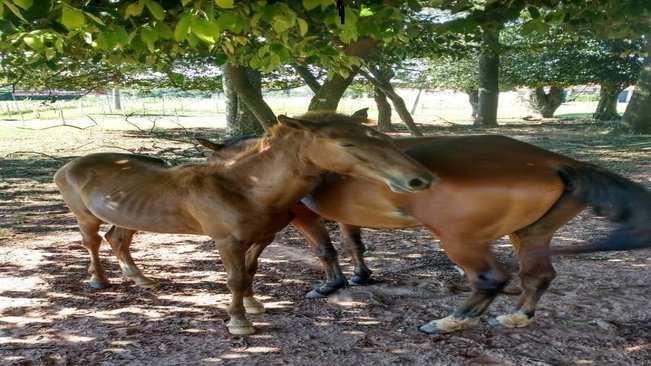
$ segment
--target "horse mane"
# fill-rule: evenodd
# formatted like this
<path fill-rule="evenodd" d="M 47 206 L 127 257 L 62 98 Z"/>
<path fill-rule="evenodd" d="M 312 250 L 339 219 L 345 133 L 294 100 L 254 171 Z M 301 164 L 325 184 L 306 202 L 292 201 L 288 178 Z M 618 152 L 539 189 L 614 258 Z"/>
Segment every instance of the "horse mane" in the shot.
<path fill-rule="evenodd" d="M 368 118 L 365 116 L 340 114 L 334 111 L 324 110 L 317 111 L 310 111 L 294 118 L 320 123 L 330 123 L 335 121 L 353 123 L 363 123 L 368 122 Z M 268 133 L 261 137 L 257 143 L 249 147 L 228 161 L 231 163 L 257 153 L 269 147 L 271 140 L 286 133 L 290 128 L 279 123 L 277 123 L 272 127 Z M 235 140 L 232 143 L 256 137 L 255 135 L 241 135 L 230 137 Z"/>

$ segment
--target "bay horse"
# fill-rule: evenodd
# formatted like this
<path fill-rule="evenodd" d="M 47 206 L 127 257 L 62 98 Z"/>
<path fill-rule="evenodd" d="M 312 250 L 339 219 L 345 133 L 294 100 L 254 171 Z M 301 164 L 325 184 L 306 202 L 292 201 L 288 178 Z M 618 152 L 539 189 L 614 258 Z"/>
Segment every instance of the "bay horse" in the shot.
<path fill-rule="evenodd" d="M 158 282 L 144 276 L 135 264 L 128 250 L 136 231 L 208 235 L 214 240 L 227 273 L 227 285 L 233 297 L 227 311 L 231 317 L 227 327 L 231 334 L 252 334 L 256 330 L 244 314 L 265 312 L 264 305 L 254 297 L 252 282 L 257 269 L 258 259 L 264 248 L 272 242 L 276 233 L 289 223 L 295 214 L 290 210 L 299 200 L 315 188 L 326 171 L 355 175 L 387 185 L 388 189 L 404 193 L 427 189 L 435 180 L 435 176 L 396 147 L 389 137 L 357 122 L 356 118 L 328 112 L 313 112 L 296 119 L 280 115 L 270 137 L 262 139 L 254 148 L 223 164 L 215 163 L 191 164 L 167 168 L 162 160 L 144 156 L 116 153 L 91 154 L 72 160 L 57 171 L 54 180 L 65 202 L 76 218 L 82 235 L 82 243 L 90 255 L 90 287 L 101 288 L 111 285 L 99 258 L 98 249 L 102 240 L 98 233 L 102 222 L 113 225 L 105 236 L 118 259 L 123 275 L 143 287 L 156 287 Z"/>
<path fill-rule="evenodd" d="M 299 213 L 292 223 L 307 239 L 326 270 L 326 283 L 309 293 L 308 298 L 330 294 L 347 283 L 340 268 L 335 250 L 320 216 L 338 221 L 342 230 L 342 244 L 356 263 L 352 282 L 363 283 L 368 281 L 371 273 L 363 259 L 364 246 L 361 240 L 360 227 L 381 228 L 398 228 L 423 226 L 440 239 L 442 247 L 449 258 L 466 272 L 472 288 L 471 296 L 448 317 L 431 321 L 419 328 L 426 333 L 444 333 L 475 325 L 486 309 L 509 281 L 509 276 L 490 250 L 491 244 L 506 234 L 510 237 L 519 261 L 522 292 L 513 312 L 488 320 L 492 326 L 524 327 L 533 321 L 536 305 L 556 275 L 549 255 L 611 250 L 651 248 L 651 193 L 640 185 L 610 171 L 508 137 L 494 135 L 446 136 L 395 139 L 396 145 L 439 177 L 438 183 L 429 189 L 408 195 L 397 194 L 374 182 L 331 174 L 301 202 L 305 205 L 294 210 Z M 607 239 L 593 244 L 550 250 L 550 242 L 555 232 L 588 206 L 620 226 Z M 222 152 L 252 143 L 254 138 L 241 138 L 237 144 L 226 145 L 202 143 L 205 147 Z"/>

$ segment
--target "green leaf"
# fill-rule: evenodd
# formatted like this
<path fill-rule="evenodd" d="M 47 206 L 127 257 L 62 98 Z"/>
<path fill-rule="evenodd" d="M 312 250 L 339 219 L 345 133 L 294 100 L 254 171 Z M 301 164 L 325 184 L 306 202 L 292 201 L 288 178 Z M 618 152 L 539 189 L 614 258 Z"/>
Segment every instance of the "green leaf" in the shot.
<path fill-rule="evenodd" d="M 303 0 L 303 7 L 308 10 L 311 10 L 315 8 L 323 3 L 321 0 Z"/>
<path fill-rule="evenodd" d="M 215 65 L 220 66 L 224 65 L 228 60 L 228 56 L 226 54 L 220 53 L 213 56 L 213 61 Z"/>
<path fill-rule="evenodd" d="M 171 28 L 167 25 L 167 23 L 159 21 L 154 26 L 155 31 L 157 32 L 160 38 L 165 39 L 169 39 L 173 37 L 173 32 Z"/>
<path fill-rule="evenodd" d="M 20 7 L 25 10 L 29 9 L 32 5 L 33 4 L 33 0 L 14 0 L 13 2 Z"/>
<path fill-rule="evenodd" d="M 543 34 L 547 32 L 549 28 L 549 25 L 537 19 L 533 19 L 531 20 L 526 22 L 522 27 L 522 34 L 525 35 L 532 34 L 530 33 L 536 32 L 540 34 Z"/>
<path fill-rule="evenodd" d="M 198 18 L 193 18 L 191 21 L 191 32 L 198 38 L 203 41 L 207 43 L 214 44 L 219 37 L 220 29 L 212 22 L 204 19 Z"/>
<path fill-rule="evenodd" d="M 241 32 L 246 25 L 246 21 L 238 15 L 232 12 L 225 12 L 220 15 L 215 24 L 222 30 L 230 30 L 237 33 Z"/>
<path fill-rule="evenodd" d="M 84 12 L 85 16 L 89 17 L 91 19 L 96 23 L 101 25 L 105 25 L 105 24 L 102 19 L 101 19 L 93 14 L 92 14 L 88 12 Z"/>
<path fill-rule="evenodd" d="M 274 31 L 278 33 L 282 33 L 294 26 L 295 19 L 290 15 L 286 14 L 279 14 L 274 16 L 271 23 Z"/>
<path fill-rule="evenodd" d="M 26 21 L 26 20 L 22 15 L 20 11 L 14 4 L 7 2 L 3 4 L 9 8 L 9 9 L 15 16 L 24 21 Z"/>
<path fill-rule="evenodd" d="M 121 46 L 124 47 L 129 43 L 129 36 L 124 27 L 122 26 L 118 26 L 114 28 L 114 31 L 116 38 L 117 43 Z"/>
<path fill-rule="evenodd" d="M 61 23 L 69 30 L 74 30 L 82 27 L 85 23 L 85 16 L 83 11 L 74 8 L 64 7 L 62 11 Z"/>
<path fill-rule="evenodd" d="M 182 41 L 182 40 L 186 39 L 189 32 L 190 27 L 192 18 L 188 15 L 187 15 L 183 17 L 182 17 L 177 24 L 174 30 L 174 39 L 178 42 Z"/>
<path fill-rule="evenodd" d="M 28 46 L 33 49 L 38 49 L 42 47 L 43 45 L 42 39 L 40 37 L 32 35 L 25 35 L 27 36 L 23 37 L 23 42 Z"/>
<path fill-rule="evenodd" d="M 149 10 L 156 20 L 163 20 L 165 17 L 165 11 L 161 5 L 157 3 L 152 0 L 145 0 L 145 5 Z"/>
<path fill-rule="evenodd" d="M 308 31 L 308 23 L 304 20 L 300 18 L 298 18 L 299 31 L 301 36 L 304 36 Z"/>
<path fill-rule="evenodd" d="M 215 0 L 215 4 L 221 8 L 229 9 L 234 7 L 234 0 Z"/>
<path fill-rule="evenodd" d="M 142 13 L 144 9 L 144 4 L 141 2 L 137 2 L 139 3 L 134 3 L 129 5 L 125 10 L 126 16 L 126 18 L 138 16 Z"/>

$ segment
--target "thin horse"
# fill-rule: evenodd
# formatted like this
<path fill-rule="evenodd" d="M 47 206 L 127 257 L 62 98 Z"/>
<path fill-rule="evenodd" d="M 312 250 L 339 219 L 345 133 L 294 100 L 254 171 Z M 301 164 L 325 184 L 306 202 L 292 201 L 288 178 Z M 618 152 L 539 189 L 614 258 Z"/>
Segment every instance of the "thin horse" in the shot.
<path fill-rule="evenodd" d="M 509 280 L 509 276 L 490 250 L 491 244 L 504 235 L 509 235 L 519 260 L 522 294 L 513 312 L 490 320 L 490 324 L 511 327 L 527 326 L 533 319 L 536 305 L 556 274 L 548 255 L 556 254 L 644 248 L 651 247 L 651 193 L 640 185 L 607 170 L 554 153 L 507 137 L 485 136 L 434 137 L 398 139 L 394 142 L 441 179 L 433 188 L 410 195 L 396 194 L 373 182 L 330 174 L 303 202 L 309 208 L 295 209 L 299 214 L 292 223 L 308 240 L 325 268 L 327 282 L 307 296 L 331 293 L 346 283 L 327 232 L 318 215 L 337 221 L 342 226 L 344 246 L 355 260 L 355 281 L 366 282 L 371 273 L 361 257 L 364 248 L 358 227 L 389 228 L 424 226 L 440 239 L 443 248 L 450 259 L 464 269 L 473 289 L 471 296 L 448 317 L 432 321 L 422 326 L 421 330 L 428 333 L 448 332 L 477 324 L 481 315 Z M 551 250 L 549 246 L 553 233 L 590 205 L 596 212 L 619 224 L 619 228 L 602 242 L 584 246 Z"/>
<path fill-rule="evenodd" d="M 110 284 L 99 259 L 98 249 L 102 239 L 98 234 L 102 222 L 113 225 L 105 236 L 117 257 L 124 276 L 134 280 L 137 285 L 145 287 L 157 286 L 157 282 L 144 276 L 133 261 L 129 249 L 133 235 L 139 230 L 166 233 L 205 234 L 214 239 L 227 273 L 227 284 L 233 296 L 228 311 L 231 317 L 227 329 L 233 334 L 251 334 L 256 330 L 244 314 L 265 312 L 263 304 L 254 298 L 252 284 L 260 255 L 276 234 L 293 219 L 292 207 L 304 196 L 315 188 L 326 171 L 355 175 L 380 182 L 397 191 L 410 192 L 428 188 L 436 178 L 431 173 L 395 147 L 389 137 L 361 124 L 354 118 L 329 112 L 309 113 L 298 119 L 280 116 L 271 137 L 264 139 L 251 150 L 224 164 L 213 163 L 186 165 L 168 168 L 159 159 L 129 154 L 107 153 L 93 154 L 75 159 L 58 170 L 54 179 L 67 205 L 76 217 L 82 236 L 82 243 L 90 254 L 90 285 L 99 289 Z"/>

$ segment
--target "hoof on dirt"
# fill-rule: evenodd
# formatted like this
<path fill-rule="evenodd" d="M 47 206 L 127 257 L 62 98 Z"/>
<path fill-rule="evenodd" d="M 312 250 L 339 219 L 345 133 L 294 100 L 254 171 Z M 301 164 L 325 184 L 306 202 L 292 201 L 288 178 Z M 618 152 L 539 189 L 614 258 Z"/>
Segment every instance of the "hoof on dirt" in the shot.
<path fill-rule="evenodd" d="M 139 282 L 141 283 L 136 282 L 136 285 L 141 288 L 147 288 L 151 289 L 160 287 L 161 285 L 160 281 L 148 279 L 146 282 Z"/>
<path fill-rule="evenodd" d="M 515 328 L 524 327 L 528 325 L 533 321 L 533 317 L 529 317 L 524 312 L 517 311 L 510 314 L 498 316 L 499 317 L 489 319 L 488 324 L 492 327 L 498 327 Z"/>
<path fill-rule="evenodd" d="M 441 319 L 431 321 L 428 323 L 420 327 L 419 330 L 425 333 L 430 334 L 437 334 L 450 332 L 465 328 L 476 325 L 479 321 L 479 317 L 471 318 L 457 318 L 452 315 Z"/>
<path fill-rule="evenodd" d="M 95 289 L 99 290 L 108 288 L 112 285 L 110 284 L 112 283 L 108 282 L 90 281 L 86 283 L 88 287 L 92 288 L 90 289 Z"/>
<path fill-rule="evenodd" d="M 250 321 L 246 320 L 242 321 L 236 321 L 232 319 L 228 322 L 227 326 L 229 333 L 235 335 L 248 335 L 253 334 L 256 332 L 255 328 Z"/>
<path fill-rule="evenodd" d="M 372 278 L 368 277 L 364 277 L 356 275 L 355 275 L 349 280 L 348 281 L 348 285 L 353 286 L 360 286 L 369 285 L 375 283 L 375 282 Z"/>
<path fill-rule="evenodd" d="M 263 303 L 253 297 L 244 297 L 243 299 L 243 303 L 245 308 L 245 312 L 248 314 L 261 314 L 266 312 L 266 308 L 265 308 Z"/>
<path fill-rule="evenodd" d="M 312 299 L 325 298 L 334 293 L 338 290 L 345 287 L 344 283 L 340 284 L 342 285 L 337 285 L 333 286 L 333 285 L 324 284 L 319 287 L 312 290 L 306 294 L 306 297 Z"/>

